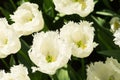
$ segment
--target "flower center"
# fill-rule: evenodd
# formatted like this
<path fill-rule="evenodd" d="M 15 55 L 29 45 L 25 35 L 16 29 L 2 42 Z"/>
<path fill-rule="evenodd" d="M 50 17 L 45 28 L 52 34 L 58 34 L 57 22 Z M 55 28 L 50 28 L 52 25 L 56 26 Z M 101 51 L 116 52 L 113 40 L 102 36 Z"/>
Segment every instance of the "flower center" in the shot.
<path fill-rule="evenodd" d="M 83 43 L 85 42 L 80 41 L 76 43 L 78 47 L 81 47 L 83 49 L 87 46 Z"/>
<path fill-rule="evenodd" d="M 78 2 L 82 5 L 81 8 L 83 11 L 87 6 L 85 2 L 85 0 L 75 0 L 73 1 Z"/>
<path fill-rule="evenodd" d="M 33 17 L 33 15 L 32 14 L 28 14 L 28 16 L 24 17 L 23 21 L 24 19 L 24 23 L 26 23 L 30 21 L 32 21 Z"/>
<path fill-rule="evenodd" d="M 2 47 L 8 43 L 8 41 L 7 37 L 6 37 L 2 35 L 0 37 L 0 47 Z"/>
<path fill-rule="evenodd" d="M 51 56 L 53 55 L 47 54 L 46 59 L 48 63 L 54 62 L 55 61 L 55 57 Z"/>
<path fill-rule="evenodd" d="M 21 10 L 21 12 L 22 12 L 20 17 L 19 18 L 20 21 L 18 22 L 21 22 L 23 24 L 27 23 L 31 21 L 33 21 L 31 20 L 35 17 L 34 16 L 31 11 L 27 11 Z M 19 10 L 19 12 L 20 12 L 20 11 Z"/>
<path fill-rule="evenodd" d="M 115 30 L 117 30 L 120 26 L 119 22 L 115 22 L 114 25 Z"/>

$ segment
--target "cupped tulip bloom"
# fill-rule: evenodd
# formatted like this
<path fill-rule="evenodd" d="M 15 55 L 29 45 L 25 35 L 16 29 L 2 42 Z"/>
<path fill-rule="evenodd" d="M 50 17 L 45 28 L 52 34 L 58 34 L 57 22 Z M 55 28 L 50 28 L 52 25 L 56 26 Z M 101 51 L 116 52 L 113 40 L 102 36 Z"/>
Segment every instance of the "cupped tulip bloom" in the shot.
<path fill-rule="evenodd" d="M 15 54 L 16 53 L 20 50 L 21 46 L 20 39 L 19 41 L 19 36 L 17 34 L 14 30 L 10 28 L 10 26 L 5 18 L 1 18 L 0 21 L 0 58 L 4 58 L 11 54 Z"/>
<path fill-rule="evenodd" d="M 35 34 L 34 37 L 33 44 L 30 50 L 29 51 L 29 56 L 30 58 L 37 67 L 32 67 L 33 71 L 33 72 L 38 71 L 51 75 L 55 74 L 56 71 L 60 68 L 66 65 L 69 60 L 71 56 L 71 47 L 66 43 L 60 39 L 58 34 L 57 32 L 49 31 L 45 33 L 43 32 Z"/>
<path fill-rule="evenodd" d="M 41 30 L 42 28 L 43 30 L 44 25 L 44 21 L 42 16 L 42 12 L 38 9 L 38 5 L 34 3 L 26 2 L 22 4 L 21 4 L 14 13 L 13 15 L 10 15 L 12 20 L 13 21 L 15 22 L 11 25 L 13 25 L 13 29 L 20 35 L 18 36 L 23 36 L 32 34 L 33 32 L 37 32 Z"/>
<path fill-rule="evenodd" d="M 66 23 L 60 30 L 60 35 L 61 39 L 62 39 L 69 44 L 71 44 L 72 48 L 72 52 L 73 56 L 77 57 L 82 58 L 89 56 L 92 52 L 93 50 L 97 45 L 94 41 L 93 43 L 94 37 L 94 27 L 92 27 L 92 23 L 90 23 L 86 21 L 81 21 L 80 23 L 76 23 L 69 21 L 71 22 Z"/>

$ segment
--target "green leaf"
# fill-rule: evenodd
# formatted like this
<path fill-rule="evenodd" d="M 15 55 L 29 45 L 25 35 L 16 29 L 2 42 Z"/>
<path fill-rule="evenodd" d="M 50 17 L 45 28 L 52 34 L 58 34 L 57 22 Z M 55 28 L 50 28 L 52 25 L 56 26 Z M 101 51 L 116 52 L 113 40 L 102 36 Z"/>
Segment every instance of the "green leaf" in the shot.
<path fill-rule="evenodd" d="M 55 16 L 54 11 L 54 6 L 52 0 L 44 0 L 43 3 L 43 9 L 44 13 L 45 13 L 51 17 L 54 17 Z"/>
<path fill-rule="evenodd" d="M 104 27 L 104 25 L 105 21 L 99 17 L 97 18 L 93 16 L 92 17 L 95 22 L 94 24 L 97 24 L 95 25 L 96 33 L 96 37 L 98 38 L 97 42 L 99 43 L 100 42 L 99 46 L 100 45 L 101 47 L 101 44 L 104 48 L 105 46 L 105 49 L 113 49 L 111 48 L 113 45 L 113 38 L 112 34 L 109 30 Z"/>
<path fill-rule="evenodd" d="M 110 7 L 110 2 L 109 1 L 111 0 L 103 0 L 103 2 L 107 8 L 108 7 L 110 9 L 112 9 L 111 5 Z"/>
<path fill-rule="evenodd" d="M 11 14 L 9 12 L 1 7 L 0 6 L 0 11 L 8 20 L 10 18 L 9 14 Z"/>
<path fill-rule="evenodd" d="M 110 56 L 114 57 L 120 61 L 120 49 L 116 49 L 118 50 L 110 50 L 98 51 L 98 53 L 103 55 Z"/>
<path fill-rule="evenodd" d="M 97 11 L 96 14 L 106 16 L 110 16 L 111 17 L 116 16 L 120 17 L 119 15 L 114 12 L 110 10 L 105 9 L 101 11 Z"/>
<path fill-rule="evenodd" d="M 105 48 L 106 46 L 106 49 L 112 49 L 112 45 L 114 45 L 113 42 L 114 41 L 110 39 L 112 38 L 110 37 L 105 33 L 101 31 L 99 31 L 98 36 L 99 42 L 100 40 Z M 101 45 L 101 44 L 100 43 L 100 45 Z"/>
<path fill-rule="evenodd" d="M 44 24 L 44 29 L 43 27 L 42 31 L 46 31 L 45 32 L 49 30 L 46 24 Z"/>
<path fill-rule="evenodd" d="M 16 10 L 16 6 L 13 0 L 9 0 L 14 9 L 15 10 Z"/>
<path fill-rule="evenodd" d="M 31 61 L 28 55 L 28 53 L 29 47 L 25 41 L 21 39 L 21 49 L 18 53 L 17 55 L 19 62 L 23 64 L 29 68 L 30 70 L 31 66 L 35 65 L 31 62 Z"/>
<path fill-rule="evenodd" d="M 10 61 L 9 65 L 12 66 L 16 64 L 16 62 L 12 54 L 10 57 Z"/>
<path fill-rule="evenodd" d="M 99 26 L 97 27 L 101 29 L 102 27 L 103 30 L 107 30 L 107 29 L 103 27 L 105 26 L 103 26 L 105 21 L 101 18 L 99 17 L 92 16 L 90 17 L 94 20 L 92 21 L 96 21 L 94 22 Z M 95 28 L 96 28 L 96 27 L 95 26 Z"/>
<path fill-rule="evenodd" d="M 84 80 L 80 77 L 82 76 L 76 72 L 71 66 L 71 65 L 68 64 L 68 68 L 67 68 L 70 79 L 71 80 Z"/>

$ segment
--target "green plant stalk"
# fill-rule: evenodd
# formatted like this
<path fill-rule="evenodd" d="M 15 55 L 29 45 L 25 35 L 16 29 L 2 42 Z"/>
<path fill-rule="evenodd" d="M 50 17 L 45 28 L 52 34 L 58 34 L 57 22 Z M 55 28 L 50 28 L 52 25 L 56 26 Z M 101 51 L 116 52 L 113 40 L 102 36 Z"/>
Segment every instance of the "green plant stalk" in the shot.
<path fill-rule="evenodd" d="M 81 62 L 82 72 L 82 76 L 83 80 L 85 79 L 85 63 L 84 58 L 81 58 Z"/>

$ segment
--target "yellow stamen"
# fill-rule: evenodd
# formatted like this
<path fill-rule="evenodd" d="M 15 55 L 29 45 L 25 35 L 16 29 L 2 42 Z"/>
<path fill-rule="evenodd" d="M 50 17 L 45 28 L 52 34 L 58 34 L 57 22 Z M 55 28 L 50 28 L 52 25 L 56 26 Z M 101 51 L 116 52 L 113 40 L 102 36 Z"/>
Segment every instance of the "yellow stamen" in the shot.
<path fill-rule="evenodd" d="M 117 30 L 120 26 L 119 22 L 115 22 L 114 25 L 115 30 Z"/>
<path fill-rule="evenodd" d="M 4 44 L 7 44 L 8 43 L 8 39 L 5 39 L 4 42 Z"/>
<path fill-rule="evenodd" d="M 83 49 L 87 46 L 81 41 L 80 41 L 76 43 L 78 47 L 81 47 Z"/>
<path fill-rule="evenodd" d="M 79 2 L 82 6 L 82 10 L 84 10 L 87 6 L 85 2 L 85 0 L 74 0 L 75 2 Z"/>
<path fill-rule="evenodd" d="M 46 56 L 46 59 L 48 63 L 56 61 L 55 60 L 55 58 L 49 54 Z"/>

